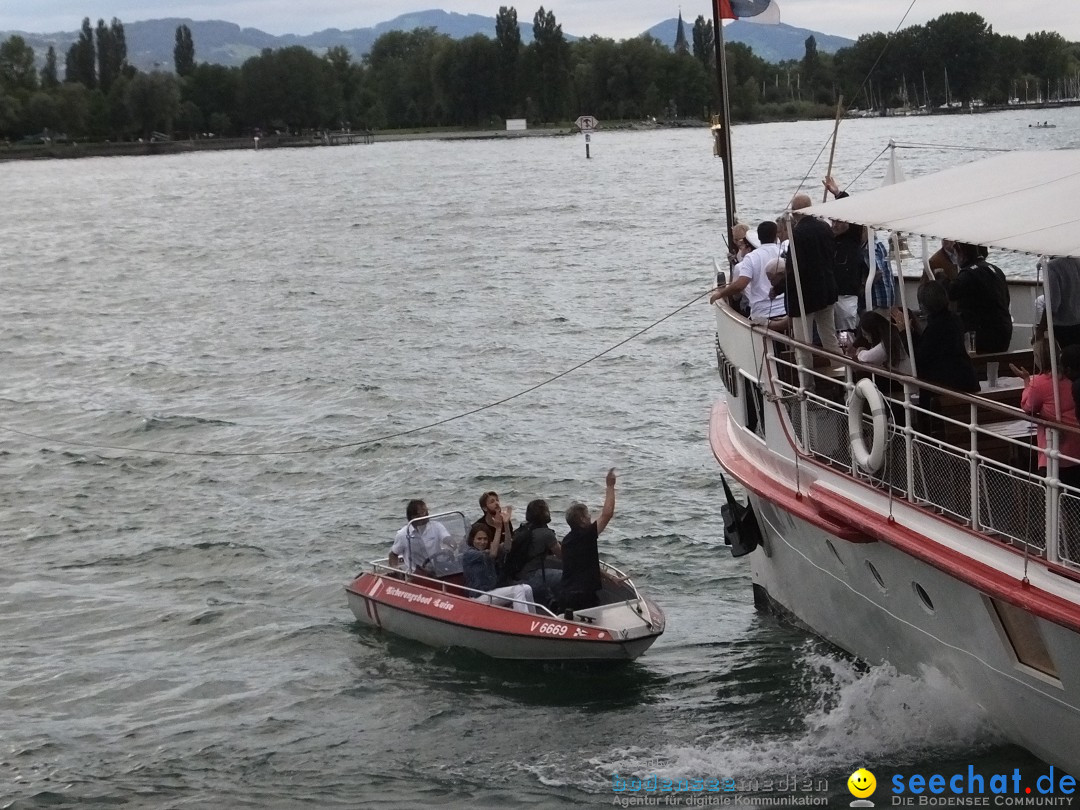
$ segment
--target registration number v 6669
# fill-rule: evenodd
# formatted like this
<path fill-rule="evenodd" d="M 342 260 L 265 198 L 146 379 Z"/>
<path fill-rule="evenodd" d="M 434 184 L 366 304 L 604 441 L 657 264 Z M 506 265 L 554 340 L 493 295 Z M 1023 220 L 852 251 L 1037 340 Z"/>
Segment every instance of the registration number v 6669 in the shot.
<path fill-rule="evenodd" d="M 550 635 L 563 636 L 567 634 L 570 629 L 568 625 L 550 622 L 532 621 L 530 629 L 533 632 L 537 632 Z"/>

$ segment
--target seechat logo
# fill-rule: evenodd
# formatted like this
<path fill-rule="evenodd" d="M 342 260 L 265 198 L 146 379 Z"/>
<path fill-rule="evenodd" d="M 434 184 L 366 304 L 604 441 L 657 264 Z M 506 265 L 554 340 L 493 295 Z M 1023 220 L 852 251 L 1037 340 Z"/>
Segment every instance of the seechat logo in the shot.
<path fill-rule="evenodd" d="M 1026 783 L 1018 767 L 1012 773 L 984 775 L 978 772 L 969 764 L 966 773 L 894 775 L 891 780 L 891 806 L 954 806 L 959 804 L 973 806 L 1069 806 L 1076 788 L 1076 779 L 1049 766 L 1049 771 Z"/>
<path fill-rule="evenodd" d="M 852 773 L 848 780 L 848 789 L 856 800 L 850 803 L 850 807 L 875 807 L 874 803 L 868 799 L 876 790 L 877 784 L 875 776 L 868 769 L 860 768 Z"/>

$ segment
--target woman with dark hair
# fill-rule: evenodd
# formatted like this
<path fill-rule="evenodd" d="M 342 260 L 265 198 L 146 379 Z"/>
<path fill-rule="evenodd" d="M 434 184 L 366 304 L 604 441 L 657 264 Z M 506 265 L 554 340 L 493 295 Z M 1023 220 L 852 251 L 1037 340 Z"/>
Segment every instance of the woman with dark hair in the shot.
<path fill-rule="evenodd" d="M 538 602 L 546 604 L 550 602 L 562 576 L 561 561 L 561 548 L 554 532 L 549 526 L 551 516 L 547 500 L 535 499 L 527 505 L 525 522 L 515 531 L 503 574 L 503 583 L 522 581 L 531 586 Z"/>
<path fill-rule="evenodd" d="M 519 584 L 497 588 L 498 571 L 496 566 L 505 526 L 509 524 L 509 510 L 504 510 L 492 536 L 491 529 L 482 521 L 471 526 L 467 539 L 468 548 L 464 552 L 462 563 L 466 587 L 483 592 L 472 597 L 498 606 L 508 606 L 520 612 L 532 612 L 533 592 L 529 585 Z"/>
<path fill-rule="evenodd" d="M 891 321 L 879 313 L 872 311 L 864 311 L 859 319 L 857 336 L 852 346 L 855 359 L 860 362 L 881 367 L 894 372 L 904 374 L 911 374 L 910 361 L 907 354 L 905 338 Z"/>
<path fill-rule="evenodd" d="M 1006 279 L 1001 270 L 986 260 L 985 249 L 968 243 L 956 242 L 950 257 L 959 268 L 956 278 L 949 287 L 949 298 L 955 302 L 965 330 L 975 332 L 976 353 L 1004 352 L 1008 350 L 1011 340 L 1013 324 L 1010 309 L 1010 296 Z"/>

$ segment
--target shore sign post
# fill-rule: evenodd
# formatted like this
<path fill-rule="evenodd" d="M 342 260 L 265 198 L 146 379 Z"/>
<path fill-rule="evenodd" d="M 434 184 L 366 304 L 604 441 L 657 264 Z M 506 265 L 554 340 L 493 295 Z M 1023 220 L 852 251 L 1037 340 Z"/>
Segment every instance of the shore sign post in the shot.
<path fill-rule="evenodd" d="M 586 153 L 586 159 L 591 158 L 590 150 L 591 134 L 594 130 L 598 128 L 598 121 L 594 116 L 588 115 L 583 115 L 576 118 L 575 125 L 585 135 Z"/>

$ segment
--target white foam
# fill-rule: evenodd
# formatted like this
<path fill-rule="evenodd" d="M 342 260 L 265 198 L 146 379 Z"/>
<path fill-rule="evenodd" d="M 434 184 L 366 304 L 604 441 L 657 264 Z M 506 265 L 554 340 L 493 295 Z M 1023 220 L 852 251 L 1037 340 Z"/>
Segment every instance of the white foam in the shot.
<path fill-rule="evenodd" d="M 793 699 L 784 703 L 803 716 L 794 718 L 791 733 L 758 733 L 745 726 L 717 729 L 718 738 L 701 745 L 669 745 L 659 750 L 623 749 L 613 752 L 607 767 L 623 775 L 656 773 L 659 778 L 777 778 L 794 774 L 809 776 L 848 771 L 855 767 L 888 761 L 893 766 L 953 751 L 963 753 L 996 741 L 996 735 L 983 710 L 936 670 L 928 669 L 918 678 L 899 674 L 889 664 L 865 668 L 848 659 L 820 653 L 811 643 L 799 662 L 805 669 L 812 705 Z"/>

